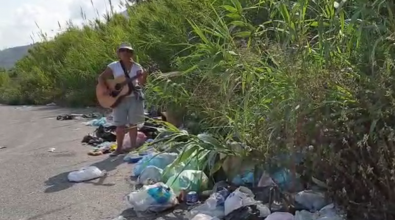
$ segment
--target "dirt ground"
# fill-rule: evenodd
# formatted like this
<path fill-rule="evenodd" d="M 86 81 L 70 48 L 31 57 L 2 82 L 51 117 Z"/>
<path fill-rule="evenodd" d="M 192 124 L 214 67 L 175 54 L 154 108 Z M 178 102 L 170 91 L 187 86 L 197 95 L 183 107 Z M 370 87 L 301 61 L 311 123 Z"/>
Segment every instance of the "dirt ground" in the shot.
<path fill-rule="evenodd" d="M 158 220 L 170 220 L 183 219 L 184 212 L 177 210 L 164 216 L 153 216 L 142 218 L 137 217 L 133 211 L 129 209 L 124 197 L 134 189 L 134 184 L 129 178 L 132 169 L 131 165 L 123 163 L 123 157 L 111 158 L 105 155 L 95 157 L 86 155 L 90 147 L 81 145 L 81 139 L 88 133 L 93 132 L 94 128 L 84 125 L 82 120 L 56 121 L 56 115 L 67 113 L 82 113 L 93 112 L 89 109 L 67 109 L 45 106 L 37 106 L 33 107 L 25 106 L 0 106 L 0 147 L 0 159 L 0 220 L 110 220 L 122 216 L 129 220 L 141 219 Z M 67 174 L 72 171 L 88 165 L 93 165 L 108 172 L 108 175 L 100 179 L 84 183 L 72 184 L 67 181 Z M 55 148 L 55 152 L 49 152 L 49 148 Z"/>

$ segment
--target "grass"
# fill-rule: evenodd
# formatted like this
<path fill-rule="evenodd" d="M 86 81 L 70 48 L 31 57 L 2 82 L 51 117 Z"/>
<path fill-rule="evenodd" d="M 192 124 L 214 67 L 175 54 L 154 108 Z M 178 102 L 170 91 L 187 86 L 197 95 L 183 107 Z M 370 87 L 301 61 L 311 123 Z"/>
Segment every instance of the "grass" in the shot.
<path fill-rule="evenodd" d="M 291 0 L 208 0 L 191 2 L 186 0 L 159 0 L 142 2 L 128 9 L 131 20 L 118 15 L 108 16 L 106 22 L 93 21 L 82 29 L 71 26 L 66 31 L 51 41 L 44 41 L 37 46 L 9 72 L 0 75 L 0 100 L 7 103 L 28 103 L 41 104 L 55 100 L 70 104 L 95 105 L 94 87 L 97 76 L 114 57 L 116 46 L 122 41 L 131 41 L 138 52 L 138 61 L 145 66 L 152 62 L 157 63 L 163 72 L 176 70 L 180 73 L 170 77 L 157 74 L 150 75 L 146 93 L 148 104 L 181 110 L 198 122 L 195 133 L 209 132 L 225 146 L 226 141 L 237 139 L 249 146 L 250 150 L 241 153 L 243 158 L 259 161 L 261 165 L 279 162 L 272 158 L 280 153 L 301 152 L 308 146 L 312 146 L 302 167 L 305 173 L 326 182 L 331 196 L 348 211 L 349 216 L 361 219 L 393 219 L 394 214 L 391 210 L 395 201 L 392 186 L 395 182 L 394 143 L 394 54 L 395 32 L 394 5 L 391 1 L 375 1 Z M 197 136 L 191 136 L 192 142 L 201 146 Z M 291 161 L 283 161 L 284 165 L 296 169 Z"/>

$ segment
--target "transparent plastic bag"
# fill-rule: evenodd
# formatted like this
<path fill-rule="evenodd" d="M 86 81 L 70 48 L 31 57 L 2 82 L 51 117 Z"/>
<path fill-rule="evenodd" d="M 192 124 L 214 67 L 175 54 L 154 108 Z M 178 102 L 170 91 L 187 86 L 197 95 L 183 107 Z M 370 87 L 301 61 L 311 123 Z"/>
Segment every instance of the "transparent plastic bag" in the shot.
<path fill-rule="evenodd" d="M 145 184 L 143 185 L 158 183 L 156 182 L 161 182 L 161 178 L 162 176 L 163 170 L 155 166 L 147 166 L 140 175 L 137 179 L 137 183 L 140 184 Z"/>
<path fill-rule="evenodd" d="M 79 170 L 71 172 L 68 175 L 68 180 L 71 182 L 81 182 L 90 180 L 94 179 L 99 178 L 105 175 L 105 172 L 101 170 L 94 166 L 88 166 L 90 167 L 86 167 L 82 168 Z"/>
<path fill-rule="evenodd" d="M 145 186 L 139 190 L 131 193 L 126 198 L 128 202 L 135 211 L 142 212 L 150 211 L 153 212 L 161 212 L 173 207 L 179 203 L 172 189 L 163 183 L 156 183 L 156 184 Z"/>
<path fill-rule="evenodd" d="M 206 190 L 208 186 L 208 182 L 209 182 L 208 178 L 204 172 L 195 170 L 185 170 L 180 173 L 181 174 L 176 174 L 169 178 L 169 179 L 166 184 L 171 187 L 176 194 L 178 196 L 182 189 L 183 190 L 200 192 Z"/>
<path fill-rule="evenodd" d="M 295 201 L 302 205 L 304 208 L 308 210 L 313 212 L 318 211 L 324 207 L 325 206 L 329 204 L 329 203 L 325 197 L 324 193 L 310 190 L 306 190 L 300 192 L 295 195 Z"/>
<path fill-rule="evenodd" d="M 145 155 L 142 159 L 137 162 L 133 169 L 133 176 L 139 176 L 146 167 L 150 165 L 155 166 L 161 169 L 164 169 L 176 159 L 178 155 L 177 153 L 162 153 L 158 154 L 152 153 L 151 154 Z"/>

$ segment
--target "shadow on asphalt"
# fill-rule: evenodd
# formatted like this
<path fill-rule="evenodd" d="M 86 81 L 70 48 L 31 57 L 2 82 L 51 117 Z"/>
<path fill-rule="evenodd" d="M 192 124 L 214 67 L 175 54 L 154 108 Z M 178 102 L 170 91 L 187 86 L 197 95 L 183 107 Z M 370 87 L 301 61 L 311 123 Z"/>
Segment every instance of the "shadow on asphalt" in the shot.
<path fill-rule="evenodd" d="M 45 181 L 45 185 L 49 187 L 43 192 L 48 193 L 52 193 L 61 191 L 67 189 L 78 183 L 75 183 L 69 182 L 67 178 L 68 174 L 72 171 L 68 171 L 49 178 L 49 179 Z M 116 169 L 119 165 L 123 163 L 123 157 L 119 156 L 117 157 L 108 157 L 102 161 L 89 165 L 91 166 L 95 166 L 101 170 L 105 170 L 105 171 L 109 172 Z M 106 175 L 102 177 L 101 178 L 90 181 L 79 183 L 82 184 L 88 184 L 104 186 L 112 186 L 115 184 L 104 184 L 104 180 L 108 177 Z"/>

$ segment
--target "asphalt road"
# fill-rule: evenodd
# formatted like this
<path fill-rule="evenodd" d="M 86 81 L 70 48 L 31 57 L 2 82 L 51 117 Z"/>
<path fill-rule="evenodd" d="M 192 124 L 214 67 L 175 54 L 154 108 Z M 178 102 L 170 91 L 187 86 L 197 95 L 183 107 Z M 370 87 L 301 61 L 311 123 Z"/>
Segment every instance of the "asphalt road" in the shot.
<path fill-rule="evenodd" d="M 0 146 L 6 146 L 0 150 L 0 220 L 100 220 L 113 219 L 123 215 L 127 220 L 144 219 L 172 220 L 183 219 L 175 216 L 184 214 L 177 211 L 161 217 L 153 216 L 143 218 L 137 217 L 128 207 L 124 197 L 134 189 L 134 183 L 130 181 L 131 165 L 125 164 L 122 157 L 111 158 L 106 155 L 93 157 L 86 154 L 91 148 L 80 144 L 83 136 L 93 131 L 92 127 L 86 126 L 80 121 L 76 120 L 64 121 L 58 121 L 54 118 L 61 113 L 89 113 L 90 109 L 78 110 L 63 109 L 55 107 L 24 107 L 0 106 Z M 108 172 L 107 176 L 90 182 L 74 184 L 67 181 L 67 174 L 72 171 L 88 165 L 93 165 Z M 55 152 L 49 152 L 49 148 L 55 148 Z"/>

